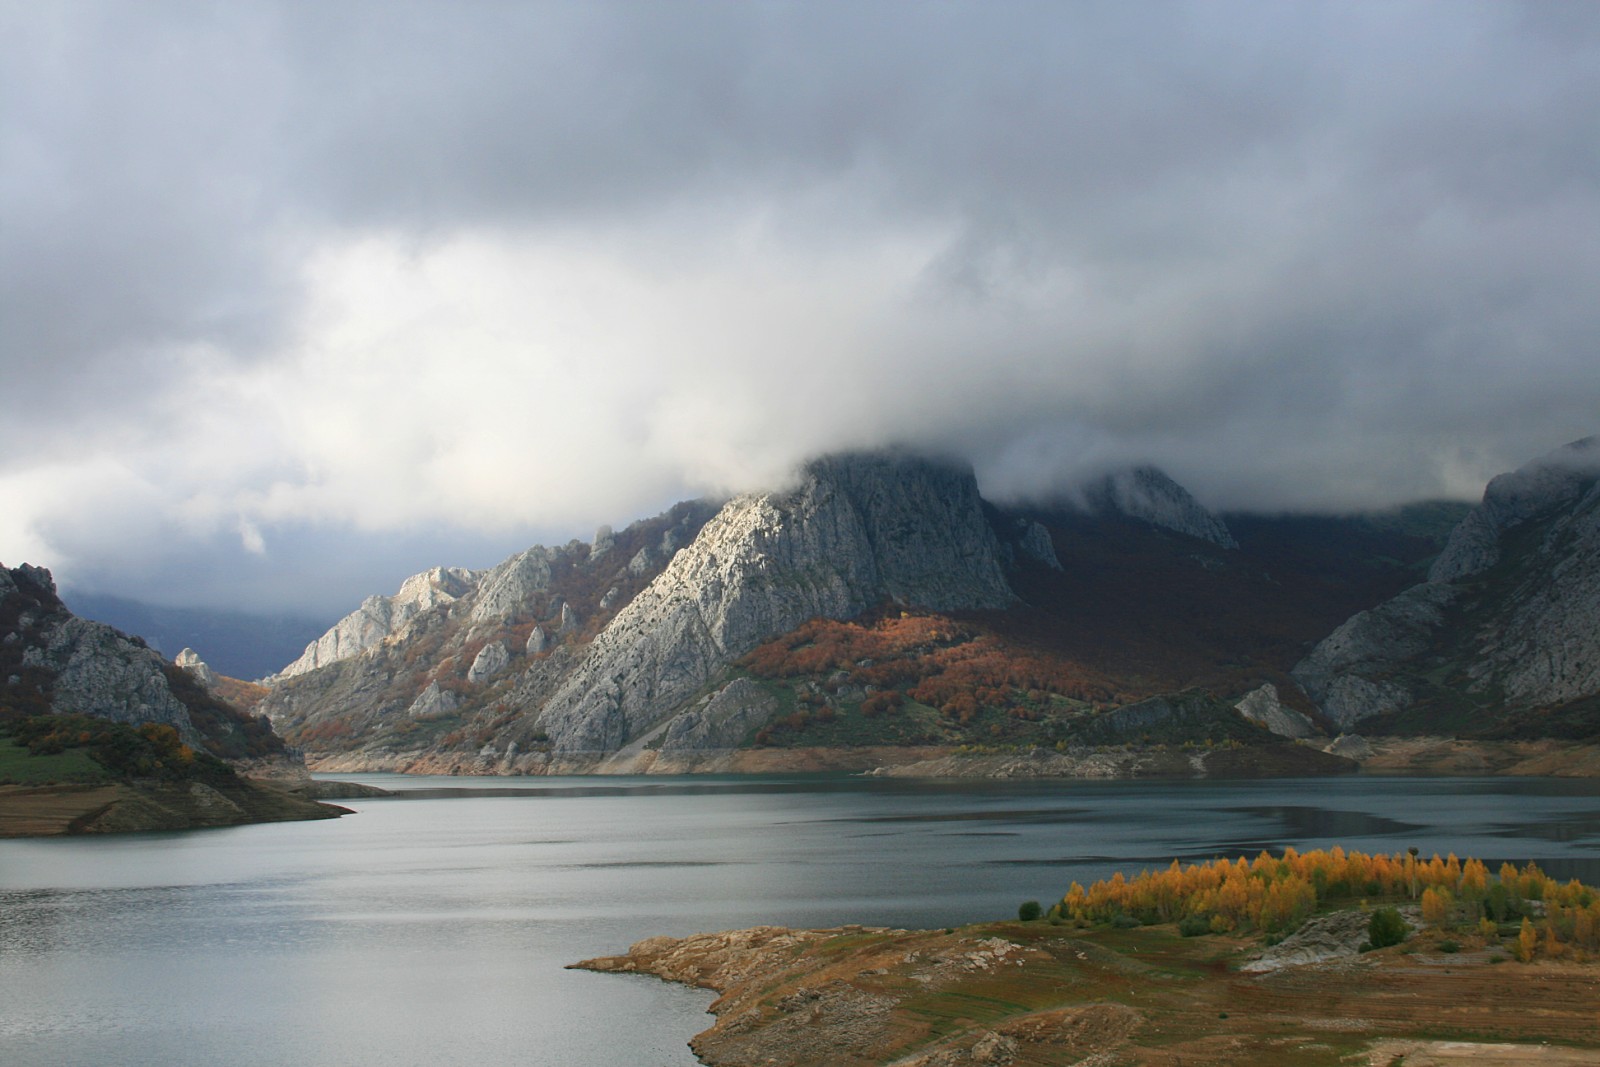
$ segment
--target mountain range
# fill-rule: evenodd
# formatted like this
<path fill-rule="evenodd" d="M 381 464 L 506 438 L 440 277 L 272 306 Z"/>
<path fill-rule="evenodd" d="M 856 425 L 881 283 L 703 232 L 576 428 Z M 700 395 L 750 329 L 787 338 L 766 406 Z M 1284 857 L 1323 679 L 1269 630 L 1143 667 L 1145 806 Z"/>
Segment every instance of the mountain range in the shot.
<path fill-rule="evenodd" d="M 958 753 L 1053 753 L 1063 758 L 1117 747 L 1182 751 L 1196 771 L 1249 767 L 1238 751 L 1263 754 L 1257 771 L 1313 769 L 1303 754 L 1344 733 L 1599 740 L 1600 446 L 1587 438 L 1493 480 L 1478 507 L 1439 502 L 1347 516 L 1212 514 L 1166 474 L 1149 466 L 1112 471 L 1047 501 L 999 506 L 981 497 L 972 470 L 957 462 L 893 451 L 825 456 L 806 465 L 788 485 L 723 501 L 692 501 L 587 542 L 528 549 L 487 570 L 440 566 L 408 578 L 394 595 L 372 595 L 256 688 L 218 683 L 323 768 L 508 773 L 881 766 Z M 38 571 L 9 572 L 20 590 Z"/>
<path fill-rule="evenodd" d="M 826 456 L 807 465 L 792 485 L 715 504 L 697 501 L 587 543 L 532 548 L 483 573 L 442 567 L 408 579 L 394 596 L 370 598 L 277 675 L 262 706 L 283 734 L 328 766 L 490 772 L 728 767 L 727 752 L 857 750 L 877 762 L 886 748 L 1054 747 L 1137 741 L 1264 743 L 1286 733 L 1335 734 L 1343 730 L 1530 734 L 1545 719 L 1584 737 L 1588 720 L 1571 703 L 1593 693 L 1594 589 L 1558 594 L 1585 567 L 1594 445 L 1582 441 L 1494 482 L 1477 508 L 1440 502 L 1351 516 L 1213 515 L 1163 472 L 1147 466 L 1112 472 L 1047 502 L 1003 508 L 981 498 L 971 470 L 958 463 L 894 452 Z M 1439 675 L 1443 658 L 1479 655 L 1461 627 L 1494 630 L 1504 609 L 1534 619 L 1521 645 L 1499 639 L 1494 679 Z M 1459 609 L 1441 620 L 1428 664 L 1400 662 L 1410 646 L 1371 628 L 1447 597 Z M 1191 690 L 1205 696 L 1206 715 L 1161 721 L 1110 712 Z M 1547 639 L 1576 667 L 1552 669 L 1570 684 L 1534 686 L 1514 665 L 1545 661 Z M 1510 700 L 1468 719 L 1439 695 L 1465 684 L 1478 705 L 1498 698 L 1517 669 Z M 1406 670 L 1440 680 L 1408 700 L 1360 700 L 1360 693 L 1400 691 Z"/>

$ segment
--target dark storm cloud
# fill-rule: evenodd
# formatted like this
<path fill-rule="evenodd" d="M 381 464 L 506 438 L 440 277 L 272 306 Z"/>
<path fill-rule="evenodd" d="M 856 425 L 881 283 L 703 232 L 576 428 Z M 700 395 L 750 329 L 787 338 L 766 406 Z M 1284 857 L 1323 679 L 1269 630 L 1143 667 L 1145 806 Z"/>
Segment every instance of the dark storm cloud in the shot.
<path fill-rule="evenodd" d="M 487 544 L 623 521 L 678 495 L 758 484 L 819 449 L 903 441 L 970 455 L 991 493 L 1028 496 L 1108 463 L 1155 460 L 1216 506 L 1347 507 L 1476 490 L 1489 475 L 1594 429 L 1600 406 L 1592 284 L 1600 272 L 1600 144 L 1590 131 L 1600 88 L 1600 12 L 1588 4 L 959 4 L 108 3 L 0 6 L 0 366 L 0 489 L 16 504 L 0 525 L 0 559 L 31 555 L 100 584 L 143 573 L 142 595 L 182 586 L 213 599 L 258 571 L 322 591 L 389 589 L 415 553 L 370 548 L 403 530 L 458 529 Z M 358 570 L 344 564 L 343 537 L 369 548 Z"/>

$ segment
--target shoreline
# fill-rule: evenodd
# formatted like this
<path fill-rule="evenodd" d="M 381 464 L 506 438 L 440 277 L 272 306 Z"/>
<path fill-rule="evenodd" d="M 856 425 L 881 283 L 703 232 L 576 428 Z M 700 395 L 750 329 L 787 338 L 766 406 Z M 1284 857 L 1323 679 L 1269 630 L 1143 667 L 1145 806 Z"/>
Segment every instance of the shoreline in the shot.
<path fill-rule="evenodd" d="M 549 760 L 527 752 L 509 758 L 467 753 L 403 752 L 306 754 L 307 767 L 320 774 L 390 773 L 474 777 L 586 775 L 782 774 L 839 772 L 898 777 L 1002 779 L 1155 779 L 1300 777 L 1348 774 L 1457 777 L 1504 776 L 1600 779 L 1600 745 L 1549 740 L 1479 741 L 1442 737 L 1341 737 L 1316 746 L 1286 742 L 1282 746 L 1200 749 L 1116 747 L 1075 751 L 959 752 L 948 746 L 724 749 L 667 757 L 651 752 L 584 760 Z"/>
<path fill-rule="evenodd" d="M 319 802 L 285 788 L 251 781 L 220 788 L 196 782 L 170 784 L 123 781 L 33 785 L 0 785 L 0 838 L 33 838 L 115 833 L 202 829 L 258 823 L 328 819 L 352 813 L 351 809 Z"/>
<path fill-rule="evenodd" d="M 1511 962 L 1495 945 L 1462 933 L 1458 949 L 1432 931 L 1415 933 L 1408 945 L 1360 954 L 1351 938 L 1365 936 L 1366 916 L 1347 908 L 1315 917 L 1276 950 L 1249 936 L 1180 937 L 1172 926 L 1081 930 L 1044 923 L 998 922 L 938 932 L 851 926 L 812 931 L 769 927 L 640 941 L 622 955 L 585 960 L 570 967 L 614 974 L 641 974 L 716 991 L 715 1024 L 688 1042 L 698 1059 L 711 1067 L 870 1067 L 960 1067 L 967 1064 L 1218 1066 L 1235 1064 L 1388 1065 L 1402 1057 L 1419 1064 L 1577 1067 L 1600 1056 L 1600 1020 L 1592 1011 L 1600 964 L 1563 961 Z M 1538 983 L 1540 1012 L 1507 1012 L 1502 1001 L 1506 984 Z"/>

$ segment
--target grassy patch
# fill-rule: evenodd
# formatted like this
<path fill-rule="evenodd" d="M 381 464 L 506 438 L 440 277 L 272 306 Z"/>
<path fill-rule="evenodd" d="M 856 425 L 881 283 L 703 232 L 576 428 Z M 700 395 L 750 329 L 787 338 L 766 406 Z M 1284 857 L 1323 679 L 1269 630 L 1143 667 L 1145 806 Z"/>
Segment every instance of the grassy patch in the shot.
<path fill-rule="evenodd" d="M 81 748 L 68 749 L 57 754 L 34 755 L 10 737 L 0 738 L 0 782 L 27 785 L 73 782 L 95 782 L 108 780 L 111 776 Z"/>

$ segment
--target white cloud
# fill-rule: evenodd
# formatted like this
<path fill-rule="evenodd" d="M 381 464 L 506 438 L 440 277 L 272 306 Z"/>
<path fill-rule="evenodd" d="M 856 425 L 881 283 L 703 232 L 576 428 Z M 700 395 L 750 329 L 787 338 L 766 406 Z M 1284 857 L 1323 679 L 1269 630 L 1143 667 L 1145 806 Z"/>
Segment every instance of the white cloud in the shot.
<path fill-rule="evenodd" d="M 45 562 L 144 594 L 170 583 L 223 599 L 382 589 L 426 550 L 473 552 L 620 523 L 686 495 L 762 485 L 823 450 L 901 442 L 969 455 L 991 493 L 1026 495 L 1112 461 L 1157 461 L 1213 505 L 1341 508 L 1441 493 L 1472 495 L 1485 477 L 1596 428 L 1600 199 L 1585 133 L 1600 80 L 1600 17 L 1583 6 L 1337 4 L 1047 7 L 699 6 L 361 4 L 140 8 L 11 6 L 0 11 L 0 93 L 21 103 L 0 118 L 0 366 L 1 558 Z"/>

